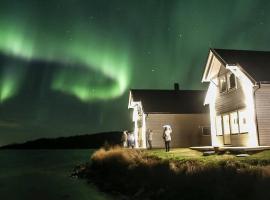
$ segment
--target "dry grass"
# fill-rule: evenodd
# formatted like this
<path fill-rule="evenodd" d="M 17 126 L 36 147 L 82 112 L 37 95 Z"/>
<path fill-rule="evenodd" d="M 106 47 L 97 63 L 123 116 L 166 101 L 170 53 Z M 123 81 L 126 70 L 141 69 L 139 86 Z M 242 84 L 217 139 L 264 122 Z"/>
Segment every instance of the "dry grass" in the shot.
<path fill-rule="evenodd" d="M 123 149 L 117 146 L 115 147 L 113 147 L 108 150 L 107 150 L 104 148 L 102 148 L 98 150 L 92 155 L 91 159 L 93 163 L 97 163 L 116 162 L 122 164 L 130 165 L 134 164 L 142 159 L 142 154 L 138 151 L 140 150 L 132 150 L 126 149 L 124 152 Z"/>
<path fill-rule="evenodd" d="M 130 199 L 220 199 L 263 199 L 264 195 L 270 199 L 270 191 L 267 189 L 270 185 L 270 167 L 253 165 L 256 155 L 251 156 L 250 160 L 246 162 L 231 155 L 213 156 L 203 157 L 200 152 L 187 149 L 176 149 L 169 153 L 166 153 L 161 150 L 145 151 L 125 149 L 115 147 L 108 149 L 101 149 L 97 151 L 92 155 L 90 164 L 80 168 L 78 175 L 87 178 L 98 186 L 103 190 L 116 195 L 120 198 L 119 193 Z M 261 158 L 261 154 L 256 156 Z"/>

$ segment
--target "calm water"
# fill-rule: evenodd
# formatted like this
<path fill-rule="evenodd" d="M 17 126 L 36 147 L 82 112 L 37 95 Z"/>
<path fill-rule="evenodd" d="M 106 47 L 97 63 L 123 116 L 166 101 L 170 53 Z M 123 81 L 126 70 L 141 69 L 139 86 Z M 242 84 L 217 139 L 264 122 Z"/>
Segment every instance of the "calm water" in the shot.
<path fill-rule="evenodd" d="M 75 165 L 88 161 L 93 150 L 2 150 L 0 153 L 0 199 L 15 200 L 29 200 L 33 199 L 40 200 L 97 200 L 111 199 L 109 197 L 99 191 L 92 185 L 86 183 L 86 181 L 68 177 L 70 173 Z"/>

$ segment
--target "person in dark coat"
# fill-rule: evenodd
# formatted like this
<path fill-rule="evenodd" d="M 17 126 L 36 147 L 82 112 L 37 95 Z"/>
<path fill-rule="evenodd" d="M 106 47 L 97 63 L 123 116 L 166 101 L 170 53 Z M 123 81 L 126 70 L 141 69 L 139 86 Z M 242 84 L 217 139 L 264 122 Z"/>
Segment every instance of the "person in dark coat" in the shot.
<path fill-rule="evenodd" d="M 153 135 L 153 131 L 150 129 L 148 130 L 147 139 L 150 151 L 152 149 L 152 145 Z"/>

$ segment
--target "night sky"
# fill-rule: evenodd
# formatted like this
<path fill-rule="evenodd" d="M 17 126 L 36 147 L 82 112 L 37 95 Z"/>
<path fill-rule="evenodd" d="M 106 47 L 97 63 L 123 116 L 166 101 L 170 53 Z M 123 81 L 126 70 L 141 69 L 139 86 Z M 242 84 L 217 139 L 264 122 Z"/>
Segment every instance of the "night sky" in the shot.
<path fill-rule="evenodd" d="M 0 0 L 0 145 L 12 142 L 20 142 L 41 137 L 55 137 L 127 129 L 131 128 L 131 115 L 127 108 L 128 100 L 128 92 L 129 88 L 164 89 L 172 89 L 175 82 L 179 83 L 181 89 L 202 89 L 201 79 L 209 47 L 263 50 L 270 50 L 270 1 L 248 0 L 199 0 L 195 1 L 189 0 L 95 0 Z"/>

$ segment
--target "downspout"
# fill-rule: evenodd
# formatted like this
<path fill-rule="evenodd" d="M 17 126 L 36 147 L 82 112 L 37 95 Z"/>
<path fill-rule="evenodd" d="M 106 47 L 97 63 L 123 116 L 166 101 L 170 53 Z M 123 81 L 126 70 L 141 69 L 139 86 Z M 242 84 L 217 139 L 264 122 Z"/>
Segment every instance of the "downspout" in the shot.
<path fill-rule="evenodd" d="M 257 84 L 259 87 L 254 90 L 253 95 L 254 101 L 255 113 L 255 117 L 256 127 L 258 142 L 258 146 L 260 146 L 260 141 L 259 130 L 258 126 L 257 111 L 256 96 L 256 91 L 261 88 L 261 85 L 259 81 Z"/>

